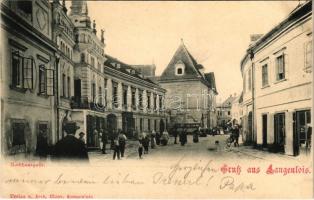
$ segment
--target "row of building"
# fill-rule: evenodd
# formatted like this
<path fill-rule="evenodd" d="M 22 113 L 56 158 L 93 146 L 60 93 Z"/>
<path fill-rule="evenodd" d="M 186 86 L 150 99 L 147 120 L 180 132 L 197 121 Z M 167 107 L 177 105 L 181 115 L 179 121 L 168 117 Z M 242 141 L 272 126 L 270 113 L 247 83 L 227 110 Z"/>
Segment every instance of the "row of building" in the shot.
<path fill-rule="evenodd" d="M 243 130 L 243 139 L 246 144 L 253 144 L 264 149 L 276 152 L 283 152 L 289 155 L 298 155 L 303 152 L 309 151 L 312 137 L 307 130 L 313 122 L 312 116 L 313 116 L 313 49 L 312 34 L 313 29 L 312 8 L 312 1 L 307 1 L 297 6 L 289 15 L 289 16 L 267 33 L 263 35 L 258 34 L 251 36 L 251 43 L 248 48 L 246 53 L 241 61 L 241 71 L 243 79 L 243 93 L 233 100 L 229 108 L 230 114 L 230 120 L 235 120 L 242 124 Z"/>
<path fill-rule="evenodd" d="M 104 31 L 100 30 L 100 37 L 97 36 L 96 22 L 89 19 L 87 1 L 72 1 L 70 11 L 66 8 L 65 1 L 53 0 L 37 0 L 13 1 L 3 0 L 1 4 L 1 124 L 1 153 L 8 155 L 16 155 L 20 153 L 26 153 L 30 154 L 36 150 L 37 138 L 41 135 L 48 135 L 48 145 L 52 145 L 65 136 L 63 128 L 66 121 L 75 121 L 80 127 L 77 133 L 82 132 L 86 133 L 86 144 L 88 148 L 99 148 L 99 133 L 101 129 L 106 129 L 111 134 L 119 129 L 123 130 L 128 137 L 136 137 L 136 133 L 154 130 L 161 133 L 173 123 L 186 123 L 186 117 L 180 121 L 173 119 L 173 110 L 177 110 L 166 99 L 171 99 L 174 93 L 179 91 L 187 93 L 191 83 L 200 90 L 204 90 L 204 95 L 199 95 L 191 101 L 191 106 L 185 107 L 184 111 L 191 109 L 196 112 L 190 118 L 206 127 L 211 127 L 215 123 L 213 118 L 215 106 L 216 87 L 213 73 L 203 73 L 204 67 L 198 64 L 188 51 L 182 42 L 177 52 L 162 76 L 155 77 L 155 65 L 130 65 L 104 53 L 105 45 Z M 210 110 L 196 111 L 200 98 L 203 105 L 210 106 Z M 181 87 L 182 81 L 178 79 L 186 81 L 185 88 Z M 186 102 L 186 98 L 182 98 L 182 102 Z"/>

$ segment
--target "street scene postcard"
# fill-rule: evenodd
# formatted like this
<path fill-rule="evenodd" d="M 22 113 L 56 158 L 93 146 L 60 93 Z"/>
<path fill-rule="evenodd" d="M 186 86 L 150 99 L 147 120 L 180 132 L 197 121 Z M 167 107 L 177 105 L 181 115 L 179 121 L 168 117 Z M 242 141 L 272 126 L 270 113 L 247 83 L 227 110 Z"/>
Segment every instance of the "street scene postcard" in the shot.
<path fill-rule="evenodd" d="M 107 1 L 63 0 L 2 0 L 0 14 L 0 92 L 1 146 L 0 169 L 0 198 L 59 199 L 197 199 L 283 198 L 314 199 L 313 172 L 313 21 L 312 0 L 283 1 Z"/>

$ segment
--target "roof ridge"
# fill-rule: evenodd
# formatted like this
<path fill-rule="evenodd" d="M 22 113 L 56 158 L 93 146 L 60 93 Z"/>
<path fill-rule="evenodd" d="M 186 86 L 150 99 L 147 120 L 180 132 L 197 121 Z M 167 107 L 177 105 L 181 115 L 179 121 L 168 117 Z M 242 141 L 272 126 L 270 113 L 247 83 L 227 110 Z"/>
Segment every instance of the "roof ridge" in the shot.
<path fill-rule="evenodd" d="M 193 67 L 193 68 L 196 72 L 196 73 L 202 77 L 201 73 L 200 72 L 196 67 L 197 63 L 198 64 L 191 54 L 189 52 L 183 42 L 180 46 L 183 46 L 183 48 L 185 52 L 187 55 L 188 59 L 191 63 Z M 193 62 L 194 60 L 195 62 L 195 63 Z"/>

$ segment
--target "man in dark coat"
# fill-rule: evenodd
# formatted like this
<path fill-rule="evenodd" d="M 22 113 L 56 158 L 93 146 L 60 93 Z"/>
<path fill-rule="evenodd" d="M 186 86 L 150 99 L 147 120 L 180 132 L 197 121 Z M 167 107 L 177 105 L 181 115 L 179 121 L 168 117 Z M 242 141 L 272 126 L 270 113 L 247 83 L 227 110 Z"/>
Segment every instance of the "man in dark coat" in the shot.
<path fill-rule="evenodd" d="M 179 138 L 181 145 L 182 146 L 184 146 L 187 142 L 187 136 L 186 131 L 187 130 L 183 129 L 182 130 L 180 133 Z"/>
<path fill-rule="evenodd" d="M 156 144 L 159 145 L 160 145 L 160 140 L 161 136 L 160 132 L 156 132 Z"/>
<path fill-rule="evenodd" d="M 80 140 L 75 137 L 75 133 L 79 128 L 76 124 L 76 122 L 72 122 L 70 121 L 65 124 L 65 131 L 67 134 L 64 138 L 57 142 L 54 148 L 54 158 L 58 160 L 58 159 L 77 160 L 83 160 L 87 161 L 89 160 L 87 150 L 84 143 Z"/>
<path fill-rule="evenodd" d="M 234 145 L 235 147 L 239 147 L 239 142 L 238 144 L 239 136 L 239 128 L 238 123 L 237 125 L 236 123 L 232 129 L 232 133 L 234 140 Z"/>

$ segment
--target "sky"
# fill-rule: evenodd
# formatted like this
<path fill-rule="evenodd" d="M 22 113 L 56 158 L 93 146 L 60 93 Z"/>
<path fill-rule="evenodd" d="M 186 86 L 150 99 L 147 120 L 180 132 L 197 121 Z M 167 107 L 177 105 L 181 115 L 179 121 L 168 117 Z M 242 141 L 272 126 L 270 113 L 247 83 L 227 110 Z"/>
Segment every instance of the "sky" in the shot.
<path fill-rule="evenodd" d="M 242 90 L 242 78 L 240 70 L 240 62 L 244 55 L 249 44 L 251 34 L 265 34 L 284 19 L 298 5 L 299 1 L 276 1 L 272 2 L 268 1 L 236 1 L 232 2 L 210 1 L 184 2 L 174 1 L 167 2 L 155 1 L 128 1 L 124 2 L 120 1 L 88 1 L 88 9 L 90 18 L 96 21 L 97 34 L 100 35 L 100 29 L 105 29 L 105 53 L 117 58 L 122 61 L 129 64 L 150 64 L 154 63 L 156 66 L 156 75 L 160 75 L 167 66 L 176 50 L 179 46 L 182 38 L 186 47 L 196 60 L 205 67 L 205 72 L 214 72 L 215 76 L 217 89 L 219 94 L 217 98 L 218 103 L 224 100 L 231 94 L 239 94 Z"/>

